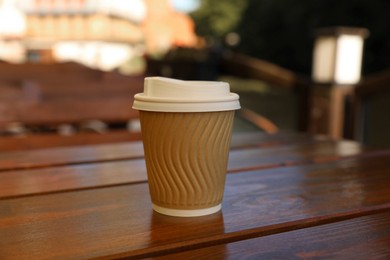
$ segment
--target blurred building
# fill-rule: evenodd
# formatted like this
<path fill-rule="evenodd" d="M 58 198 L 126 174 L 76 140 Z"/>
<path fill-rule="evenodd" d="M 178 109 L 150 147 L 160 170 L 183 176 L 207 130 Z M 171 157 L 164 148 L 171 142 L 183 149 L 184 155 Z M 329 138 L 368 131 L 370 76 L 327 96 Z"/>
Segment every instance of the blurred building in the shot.
<path fill-rule="evenodd" d="M 169 0 L 145 0 L 147 8 L 146 16 L 143 22 L 143 30 L 146 41 L 146 45 L 148 53 L 168 51 L 172 46 L 191 47 L 196 46 L 197 40 L 194 30 L 194 24 L 189 16 L 181 13 L 175 12 Z"/>
<path fill-rule="evenodd" d="M 47 62 L 73 60 L 90 66 L 108 70 L 115 68 L 134 57 L 143 55 L 146 51 L 151 53 L 158 52 L 163 52 L 175 46 L 195 47 L 196 43 L 196 35 L 194 34 L 193 23 L 189 17 L 174 10 L 169 0 L 133 0 L 129 1 L 117 0 L 2 0 L 0 11 L 0 34 L 4 42 L 15 44 L 19 42 L 26 50 L 19 51 L 26 60 L 38 62 Z M 15 62 L 21 62 L 19 57 Z"/>
<path fill-rule="evenodd" d="M 145 8 L 142 1 L 132 0 L 134 1 L 69 0 L 17 0 L 17 6 L 26 13 L 26 36 L 32 39 L 42 39 L 42 38 L 58 40 L 87 40 L 115 42 L 136 42 L 142 40 L 142 33 L 138 24 L 144 18 Z"/>

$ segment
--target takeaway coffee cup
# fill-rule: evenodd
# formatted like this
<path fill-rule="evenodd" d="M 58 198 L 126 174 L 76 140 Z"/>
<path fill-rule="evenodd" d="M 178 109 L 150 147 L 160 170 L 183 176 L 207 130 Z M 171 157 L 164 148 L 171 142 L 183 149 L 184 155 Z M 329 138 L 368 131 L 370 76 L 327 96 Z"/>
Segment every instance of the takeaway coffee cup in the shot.
<path fill-rule="evenodd" d="M 200 216 L 214 213 L 220 211 L 224 189 L 229 149 L 231 138 L 234 111 L 240 108 L 238 95 L 230 92 L 229 84 L 224 82 L 200 81 L 185 81 L 161 77 L 150 77 L 145 79 L 144 92 L 135 95 L 133 108 L 139 110 L 149 187 L 153 209 L 158 212 L 167 215 L 185 217 Z"/>

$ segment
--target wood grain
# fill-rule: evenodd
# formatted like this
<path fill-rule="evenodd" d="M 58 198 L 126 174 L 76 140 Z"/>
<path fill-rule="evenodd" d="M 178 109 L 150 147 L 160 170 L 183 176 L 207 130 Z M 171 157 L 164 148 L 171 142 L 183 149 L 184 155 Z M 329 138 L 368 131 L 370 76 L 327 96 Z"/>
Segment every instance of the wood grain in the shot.
<path fill-rule="evenodd" d="M 277 167 L 291 165 L 314 163 L 322 161 L 327 161 L 338 160 L 344 157 L 353 156 L 362 156 L 366 153 L 370 153 L 370 150 L 364 148 L 359 144 L 355 142 L 343 141 L 338 142 L 330 140 L 324 140 L 311 143 L 294 144 L 281 146 L 262 148 L 251 148 L 240 150 L 235 150 L 231 151 L 229 161 L 229 169 L 234 172 L 259 168 Z"/>
<path fill-rule="evenodd" d="M 386 213 L 371 215 L 329 224 L 263 237 L 252 239 L 194 250 L 158 257 L 156 259 L 231 259 L 238 259 L 242 258 L 249 259 L 310 259 L 314 258 L 341 259 L 387 259 L 390 255 L 390 212 Z"/>
<path fill-rule="evenodd" d="M 0 153 L 0 171 L 9 170 L 39 168 L 53 166 L 69 165 L 76 164 L 96 162 L 102 162 L 116 160 L 122 160 L 136 158 L 143 158 L 143 147 L 141 142 L 124 142 L 122 143 L 114 144 L 92 145 L 69 147 L 62 147 L 43 149 L 39 149 L 31 151 L 17 151 L 5 153 Z"/>
<path fill-rule="evenodd" d="M 73 164 L 64 162 L 61 166 L 58 162 L 56 167 L 44 167 L 22 170 L 0 171 L 0 198 L 31 195 L 44 193 L 74 190 L 125 184 L 135 182 L 143 182 L 147 181 L 145 164 L 140 151 L 142 146 L 140 142 L 131 144 L 133 154 L 131 159 L 124 159 L 121 156 L 128 146 L 127 144 L 122 146 L 117 145 L 109 154 L 105 162 L 100 162 L 84 164 L 75 162 Z M 238 172 L 244 170 L 263 169 L 295 165 L 312 164 L 318 161 L 331 161 L 338 160 L 344 156 L 368 156 L 364 153 L 360 154 L 361 147 L 357 143 L 351 142 L 344 142 L 322 141 L 320 142 L 286 146 L 265 148 L 235 149 L 230 152 L 228 167 L 228 172 Z M 90 149 L 84 149 L 84 153 L 78 152 L 79 158 L 83 159 L 84 154 L 88 158 L 101 155 L 102 150 L 89 148 Z M 48 151 L 40 150 L 42 157 L 48 154 Z M 62 160 L 60 152 L 57 159 Z M 55 162 L 54 157 L 52 157 L 52 162 Z M 31 153 L 32 157 L 37 155 Z M 53 155 L 56 153 L 49 153 Z"/>
<path fill-rule="evenodd" d="M 327 163 L 244 172 L 228 175 L 222 213 L 199 218 L 179 219 L 153 213 L 150 204 L 147 184 L 143 183 L 104 188 L 0 200 L 0 237 L 8 239 L 0 239 L 0 258 L 30 259 L 43 257 L 61 259 L 103 257 L 127 257 L 131 256 L 144 257 L 153 256 L 227 243 L 340 221 L 390 210 L 390 194 L 388 190 L 390 183 L 390 158 L 385 156 L 380 158 L 355 158 Z"/>
<path fill-rule="evenodd" d="M 143 156 L 143 148 L 141 142 L 125 142 L 120 144 L 113 144 L 95 145 L 71 147 L 62 147 L 46 149 L 39 149 L 31 151 L 17 151 L 0 153 L 0 171 L 5 170 L 10 170 L 34 168 L 40 167 L 55 166 L 75 164 L 95 162 L 102 162 L 116 160 L 120 160 L 136 158 Z M 296 145 L 307 144 L 324 141 L 336 144 L 337 143 L 323 138 L 315 138 L 301 134 L 295 133 L 283 133 L 272 135 L 268 135 L 261 132 L 248 133 L 234 134 L 232 138 L 231 147 L 232 150 L 251 148 L 267 148 Z M 335 146 L 341 147 L 344 152 L 348 146 L 356 152 L 362 149 L 360 145 L 356 143 L 341 142 Z"/>
<path fill-rule="evenodd" d="M 141 142 L 124 142 L 120 144 L 88 145 L 73 147 L 60 147 L 48 149 L 39 149 L 31 151 L 0 152 L 0 170 L 9 170 L 41 167 L 65 165 L 83 163 L 130 159 L 143 156 L 143 148 Z M 312 142 L 311 138 L 301 134 L 290 133 L 286 133 L 274 135 L 267 135 L 261 132 L 252 132 L 254 133 L 233 134 L 231 147 L 234 149 L 250 147 L 267 147 L 284 145 L 290 143 Z M 5 149 L 7 145 L 12 144 L 12 140 L 8 143 L 0 142 L 0 148 Z M 59 142 L 58 139 L 54 138 L 53 142 Z"/>
<path fill-rule="evenodd" d="M 7 154 L 11 151 L 24 151 L 25 154 L 29 153 L 40 154 L 40 149 L 54 148 L 53 151 L 58 151 L 57 147 L 78 146 L 74 151 L 78 150 L 79 146 L 90 145 L 136 141 L 142 140 L 140 132 L 130 132 L 126 130 L 114 130 L 102 133 L 90 132 L 82 132 L 72 135 L 63 135 L 47 133 L 45 134 L 36 134 L 25 136 L 16 136 L 0 137 L 0 163 L 2 156 L 1 152 L 7 152 Z M 14 156 L 19 158 L 23 158 L 23 153 L 17 152 Z M 40 157 L 38 155 L 37 160 L 39 161 Z M 33 151 L 27 151 L 25 150 L 35 150 Z M 48 158 L 47 154 L 45 157 Z"/>
<path fill-rule="evenodd" d="M 22 171 L 16 171 L 4 172 L 0 174 L 0 199 L 38 194 L 57 193 L 67 191 L 105 187 L 135 183 L 140 182 L 146 182 L 147 179 L 145 163 L 143 159 L 139 160 L 110 162 L 97 164 L 91 164 L 79 165 L 72 167 L 58 167 L 46 168 Z"/>

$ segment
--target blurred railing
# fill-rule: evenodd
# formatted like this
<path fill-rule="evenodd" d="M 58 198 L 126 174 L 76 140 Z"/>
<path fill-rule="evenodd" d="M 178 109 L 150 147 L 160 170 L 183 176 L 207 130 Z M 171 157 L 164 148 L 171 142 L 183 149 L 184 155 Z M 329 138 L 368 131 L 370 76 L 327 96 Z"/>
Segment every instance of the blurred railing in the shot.
<path fill-rule="evenodd" d="M 355 90 L 354 117 L 356 121 L 354 125 L 354 138 L 370 145 L 390 147 L 390 70 L 386 70 L 379 73 L 377 73 L 364 77 L 360 83 L 356 85 Z"/>
<path fill-rule="evenodd" d="M 307 131 L 308 124 L 309 100 L 310 82 L 302 76 L 289 70 L 268 62 L 245 55 L 236 53 L 229 53 L 222 56 L 220 65 L 223 73 L 232 75 L 243 78 L 260 80 L 265 82 L 273 87 L 288 90 L 297 97 L 297 105 L 296 109 L 298 110 L 298 130 L 303 131 Z M 246 110 L 242 110 L 243 116 L 247 118 Z M 280 104 L 282 107 L 284 104 Z"/>

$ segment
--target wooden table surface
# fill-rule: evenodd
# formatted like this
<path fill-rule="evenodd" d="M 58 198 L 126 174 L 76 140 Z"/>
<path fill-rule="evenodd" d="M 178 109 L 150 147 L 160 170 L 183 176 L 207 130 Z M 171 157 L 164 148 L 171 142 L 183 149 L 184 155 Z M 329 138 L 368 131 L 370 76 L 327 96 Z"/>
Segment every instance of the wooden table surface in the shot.
<path fill-rule="evenodd" d="M 313 258 L 368 259 L 390 259 L 390 150 L 368 149 L 353 141 L 337 141 L 300 134 L 284 133 L 269 136 L 262 133 L 244 133 L 233 136 L 222 212 L 211 215 L 194 218 L 180 218 L 165 216 L 152 211 L 148 190 L 142 144 L 138 142 L 58 148 L 0 153 L 0 259 L 45 259 L 128 258 L 226 259 L 247 258 L 256 259 L 309 259 Z"/>

